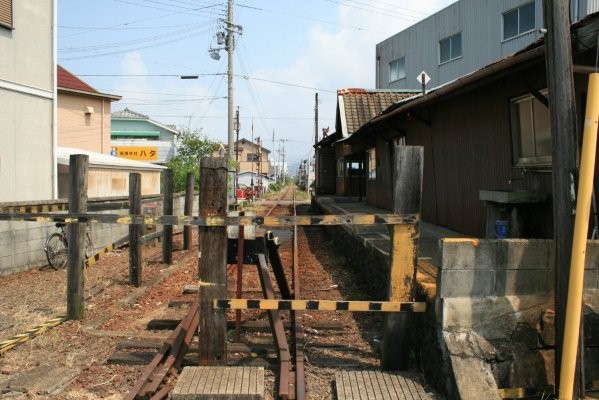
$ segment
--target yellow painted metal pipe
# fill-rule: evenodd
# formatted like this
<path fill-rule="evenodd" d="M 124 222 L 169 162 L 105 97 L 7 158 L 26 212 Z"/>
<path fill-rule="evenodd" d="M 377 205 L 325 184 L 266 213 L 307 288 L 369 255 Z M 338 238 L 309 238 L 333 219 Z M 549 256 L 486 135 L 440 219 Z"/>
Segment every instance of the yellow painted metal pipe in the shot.
<path fill-rule="evenodd" d="M 580 322 L 582 307 L 584 268 L 592 195 L 597 138 L 597 131 L 599 124 L 599 73 L 594 73 L 589 76 L 588 91 L 584 126 L 578 190 L 569 282 L 565 322 L 565 327 L 560 377 L 559 400 L 572 400 L 574 387 L 577 352 L 580 330 Z"/>

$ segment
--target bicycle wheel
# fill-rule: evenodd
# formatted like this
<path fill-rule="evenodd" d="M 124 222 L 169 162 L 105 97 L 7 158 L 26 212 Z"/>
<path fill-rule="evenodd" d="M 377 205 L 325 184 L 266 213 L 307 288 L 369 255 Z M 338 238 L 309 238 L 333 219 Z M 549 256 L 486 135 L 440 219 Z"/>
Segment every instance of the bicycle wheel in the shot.
<path fill-rule="evenodd" d="M 54 269 L 60 269 L 65 267 L 67 262 L 67 256 L 68 252 L 67 247 L 67 243 L 65 239 L 61 234 L 57 233 L 53 233 L 46 242 L 45 251 L 49 265 Z"/>

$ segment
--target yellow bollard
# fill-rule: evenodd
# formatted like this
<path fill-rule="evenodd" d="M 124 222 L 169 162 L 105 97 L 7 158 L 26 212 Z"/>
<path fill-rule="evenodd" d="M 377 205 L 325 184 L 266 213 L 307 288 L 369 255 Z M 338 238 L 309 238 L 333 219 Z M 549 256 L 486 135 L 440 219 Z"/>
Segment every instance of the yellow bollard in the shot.
<path fill-rule="evenodd" d="M 597 131 L 599 124 L 599 73 L 592 73 L 589 77 L 586 111 L 584 123 L 583 139 L 577 200 L 568 291 L 563 348 L 560 375 L 559 400 L 573 400 L 573 395 L 577 353 L 580 330 L 580 322 L 582 307 L 584 267 L 592 195 L 597 138 Z"/>

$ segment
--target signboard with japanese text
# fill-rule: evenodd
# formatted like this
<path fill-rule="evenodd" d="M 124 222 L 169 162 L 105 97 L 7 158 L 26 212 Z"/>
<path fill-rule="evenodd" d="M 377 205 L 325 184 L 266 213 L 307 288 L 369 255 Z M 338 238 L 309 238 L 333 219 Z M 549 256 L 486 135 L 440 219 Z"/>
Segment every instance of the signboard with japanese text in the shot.
<path fill-rule="evenodd" d="M 111 147 L 111 155 L 113 156 L 135 160 L 142 161 L 156 161 L 158 158 L 158 151 L 157 147 L 144 147 L 122 146 L 117 147 Z"/>

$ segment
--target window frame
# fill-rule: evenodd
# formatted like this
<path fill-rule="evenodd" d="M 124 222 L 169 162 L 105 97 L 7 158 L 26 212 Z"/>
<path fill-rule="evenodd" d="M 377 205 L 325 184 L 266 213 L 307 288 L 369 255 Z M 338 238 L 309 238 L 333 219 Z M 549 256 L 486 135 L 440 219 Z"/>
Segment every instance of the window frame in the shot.
<path fill-rule="evenodd" d="M 376 148 L 374 147 L 372 148 L 371 148 L 366 151 L 367 155 L 367 174 L 368 172 L 367 179 L 370 180 L 375 180 L 376 178 Z"/>
<path fill-rule="evenodd" d="M 462 58 L 462 48 L 463 50 L 462 41 L 462 31 L 461 31 L 454 34 L 441 39 L 438 43 L 439 65 L 445 64 L 460 58 Z M 449 44 L 449 57 L 446 61 L 441 59 L 441 43 L 448 40 Z M 459 55 L 453 55 L 453 39 L 459 36 L 460 47 L 460 51 Z"/>
<path fill-rule="evenodd" d="M 12 0 L 0 0 L 0 8 L 8 7 L 7 8 L 10 20 L 9 21 L 5 21 L 2 19 L 0 19 L 0 28 L 5 28 L 10 30 L 14 29 L 14 1 Z M 6 5 L 1 5 L 6 2 Z"/>
<path fill-rule="evenodd" d="M 524 133 L 528 135 L 532 134 L 532 143 L 535 153 L 540 145 L 538 141 L 540 135 L 536 135 L 538 124 L 534 121 L 538 121 L 538 114 L 535 118 L 535 104 L 540 105 L 546 109 L 547 119 L 546 123 L 550 128 L 549 111 L 536 97 L 530 93 L 510 98 L 509 99 L 510 128 L 511 130 L 513 158 L 513 166 L 519 168 L 547 168 L 552 166 L 552 152 L 551 133 L 549 130 L 549 155 L 545 154 L 539 155 L 522 155 L 522 132 L 519 118 L 521 110 L 520 104 L 530 101 L 528 109 L 531 113 L 530 117 L 531 121 L 532 131 Z M 538 92 L 547 97 L 549 92 L 546 88 Z"/>
<path fill-rule="evenodd" d="M 536 27 L 536 15 L 535 0 L 534 0 L 519 6 L 506 11 L 502 13 L 502 42 L 508 41 L 524 35 L 534 31 Z M 525 31 L 521 31 L 521 10 L 525 7 L 532 5 L 533 11 L 533 25 L 531 29 Z M 506 14 L 507 15 L 514 12 L 517 12 L 517 32 L 514 36 L 506 37 L 505 21 Z"/>
<path fill-rule="evenodd" d="M 388 81 L 390 83 L 398 81 L 405 79 L 406 75 L 405 66 L 405 55 L 404 57 L 400 57 L 389 62 L 388 66 L 388 70 L 389 74 Z M 393 79 L 392 74 L 392 64 L 395 64 L 393 63 L 397 63 L 398 67 L 398 71 L 397 78 Z M 399 62 L 402 61 L 403 69 L 402 68 L 403 73 L 402 77 L 399 73 Z"/>

